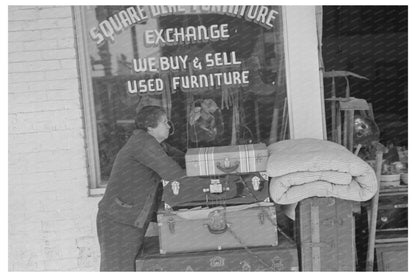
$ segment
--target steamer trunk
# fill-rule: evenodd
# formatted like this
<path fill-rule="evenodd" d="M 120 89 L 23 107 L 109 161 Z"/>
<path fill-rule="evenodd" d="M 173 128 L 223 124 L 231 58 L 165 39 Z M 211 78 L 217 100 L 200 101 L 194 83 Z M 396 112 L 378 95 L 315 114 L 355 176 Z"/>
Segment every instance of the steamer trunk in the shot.
<path fill-rule="evenodd" d="M 198 207 L 196 206 L 212 207 L 220 205 L 232 205 L 247 204 L 265 201 L 269 200 L 268 179 L 267 175 L 258 173 L 252 173 L 241 175 L 228 175 L 215 178 L 209 177 L 187 177 L 182 179 L 178 182 L 174 183 L 170 182 L 165 185 L 163 189 L 163 196 L 162 200 L 172 209 Z"/>
<path fill-rule="evenodd" d="M 255 204 L 234 206 L 228 207 L 219 207 L 208 209 L 193 209 L 185 211 L 166 211 L 160 210 L 158 213 L 158 220 L 160 244 L 160 254 L 183 252 L 218 250 L 230 248 L 237 248 L 261 246 L 277 246 L 278 240 L 276 222 L 276 213 L 275 206 L 270 203 L 257 203 Z"/>
<path fill-rule="evenodd" d="M 136 271 L 299 271 L 296 245 L 282 238 L 281 243 L 276 247 L 258 247 L 246 249 L 231 249 L 227 250 L 184 253 L 169 254 L 163 255 L 159 254 L 158 241 L 158 237 L 150 237 L 145 239 L 144 247 L 141 254 L 136 261 Z"/>

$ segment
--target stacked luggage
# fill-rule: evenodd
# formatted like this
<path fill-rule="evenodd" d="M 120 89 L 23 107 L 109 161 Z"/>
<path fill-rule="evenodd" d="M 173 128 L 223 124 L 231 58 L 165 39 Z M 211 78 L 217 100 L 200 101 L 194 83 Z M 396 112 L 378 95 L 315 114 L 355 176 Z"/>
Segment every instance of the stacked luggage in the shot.
<path fill-rule="evenodd" d="M 205 271 L 297 271 L 298 267 L 296 246 L 286 238 L 278 238 L 275 205 L 269 201 L 268 177 L 265 172 L 268 158 L 268 151 L 265 144 L 242 145 L 189 149 L 185 156 L 187 177 L 177 181 L 164 183 L 162 203 L 157 216 L 159 235 L 158 243 L 145 243 L 143 251 L 136 264 L 138 271 L 153 271 L 157 270 L 172 271 L 200 270 Z M 154 247 L 158 244 L 158 253 Z"/>

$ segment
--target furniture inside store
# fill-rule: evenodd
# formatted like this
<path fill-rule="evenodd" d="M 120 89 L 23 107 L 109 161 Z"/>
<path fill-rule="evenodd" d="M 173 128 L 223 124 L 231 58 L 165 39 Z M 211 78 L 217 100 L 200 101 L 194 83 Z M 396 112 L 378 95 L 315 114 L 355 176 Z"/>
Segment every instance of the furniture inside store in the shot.
<path fill-rule="evenodd" d="M 335 88 L 335 77 L 342 77 L 347 79 L 352 76 L 357 77 L 354 73 L 342 71 L 332 71 L 323 76 L 333 79 L 333 88 L 331 98 L 326 99 L 331 105 L 331 113 L 334 118 L 331 132 L 333 141 L 343 145 L 358 156 L 362 147 L 367 148 L 376 142 L 376 158 L 374 166 L 378 182 L 379 190 L 372 199 L 363 203 L 354 203 L 355 208 L 351 210 L 355 218 L 355 229 L 354 234 L 356 239 L 354 247 L 356 252 L 356 271 L 407 271 L 408 241 L 408 220 L 407 180 L 402 180 L 394 184 L 382 182 L 381 177 L 384 167 L 386 167 L 384 158 L 387 150 L 380 142 L 380 132 L 375 122 L 372 105 L 365 100 L 350 97 L 349 87 L 347 87 L 344 97 L 338 97 Z M 359 124 L 364 124 L 369 132 L 359 134 L 361 130 Z"/>
<path fill-rule="evenodd" d="M 379 142 L 388 148 L 382 157 L 388 161 L 383 164 L 393 161 L 403 160 L 401 150 L 408 148 L 407 133 L 407 48 L 407 8 L 398 6 L 323 6 L 323 30 L 322 55 L 326 76 L 324 75 L 326 107 L 326 116 L 328 139 L 342 144 L 352 151 L 358 151 L 353 136 L 347 129 L 352 128 L 353 115 L 360 115 L 364 118 L 371 118 L 379 128 Z M 357 271 L 407 271 L 408 266 L 408 188 L 407 177 L 392 185 L 379 181 L 380 191 L 373 201 L 367 201 L 358 206 L 354 213 L 356 226 L 355 236 L 357 253 Z M 367 101 L 365 105 L 351 107 L 346 99 L 350 97 Z M 367 147 L 363 146 L 357 153 L 365 160 L 375 160 L 375 155 L 369 157 L 366 153 Z M 372 207 L 376 206 L 376 220 L 373 224 L 374 229 L 370 232 Z M 374 232 L 371 244 L 374 251 L 371 256 L 368 250 L 369 244 L 369 234 Z M 341 139 L 341 127 L 343 133 L 349 134 Z M 381 174 L 385 174 L 385 168 L 381 168 Z"/>

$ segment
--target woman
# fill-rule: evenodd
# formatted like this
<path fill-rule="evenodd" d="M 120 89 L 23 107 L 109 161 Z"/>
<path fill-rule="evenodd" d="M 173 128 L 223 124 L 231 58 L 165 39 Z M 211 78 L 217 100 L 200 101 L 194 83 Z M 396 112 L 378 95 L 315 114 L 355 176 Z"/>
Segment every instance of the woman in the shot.
<path fill-rule="evenodd" d="M 169 135 L 170 128 L 165 111 L 160 106 L 146 106 L 139 111 L 136 117 L 135 122 L 137 129 L 119 152 L 114 162 L 108 184 L 103 198 L 100 202 L 97 217 L 97 230 L 101 253 L 100 271 L 135 271 L 135 259 L 143 243 L 145 233 L 154 212 L 157 208 L 157 193 L 161 178 L 168 181 L 177 180 L 185 176 L 185 172 L 174 159 L 183 161 L 183 153 L 166 144 L 161 144 Z M 173 158 L 167 154 L 174 154 Z"/>

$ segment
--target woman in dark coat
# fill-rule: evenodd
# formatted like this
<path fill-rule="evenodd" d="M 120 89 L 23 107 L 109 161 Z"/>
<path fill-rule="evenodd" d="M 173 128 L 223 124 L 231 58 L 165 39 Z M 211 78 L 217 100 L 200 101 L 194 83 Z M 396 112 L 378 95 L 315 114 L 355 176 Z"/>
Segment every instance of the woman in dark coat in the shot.
<path fill-rule="evenodd" d="M 114 162 L 108 184 L 103 198 L 99 203 L 99 208 L 97 216 L 97 230 L 101 253 L 100 271 L 135 271 L 135 259 L 142 245 L 147 228 L 154 212 L 157 208 L 157 193 L 161 179 L 168 181 L 177 180 L 185 176 L 185 172 L 177 162 L 183 163 L 184 153 L 162 142 L 169 136 L 169 126 L 166 113 L 160 106 L 146 106 L 139 111 L 136 117 L 135 122 L 137 129 L 119 152 Z"/>

